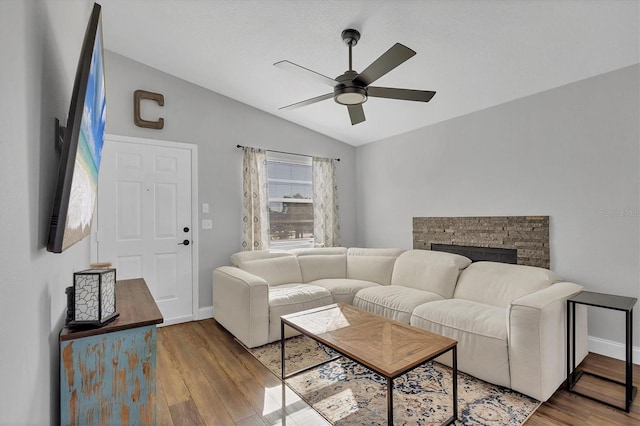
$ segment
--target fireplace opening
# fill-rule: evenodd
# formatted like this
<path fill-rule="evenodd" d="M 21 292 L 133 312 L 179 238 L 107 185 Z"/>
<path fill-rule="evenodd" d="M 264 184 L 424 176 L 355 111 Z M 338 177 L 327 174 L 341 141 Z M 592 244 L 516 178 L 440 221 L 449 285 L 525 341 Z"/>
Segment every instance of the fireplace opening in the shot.
<path fill-rule="evenodd" d="M 490 261 L 513 264 L 517 264 L 517 249 L 465 246 L 445 244 L 441 244 L 431 243 L 431 250 L 447 252 L 464 256 L 470 259 L 474 262 L 479 261 Z"/>

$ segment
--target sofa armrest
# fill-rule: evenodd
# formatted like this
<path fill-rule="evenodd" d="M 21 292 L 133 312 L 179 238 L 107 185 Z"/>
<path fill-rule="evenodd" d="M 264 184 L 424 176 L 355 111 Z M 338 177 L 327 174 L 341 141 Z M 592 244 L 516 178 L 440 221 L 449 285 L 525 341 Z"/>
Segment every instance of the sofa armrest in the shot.
<path fill-rule="evenodd" d="M 516 299 L 509 306 L 507 315 L 511 388 L 536 398 L 541 401 L 545 401 L 553 394 L 566 378 L 566 300 L 584 288 L 576 283 L 560 282 L 543 289 Z M 587 355 L 586 309 L 576 309 L 576 359 L 579 363 Z"/>
<path fill-rule="evenodd" d="M 266 344 L 268 340 L 269 330 L 269 285 L 265 280 L 253 274 L 235 267 L 223 266 L 213 270 L 213 315 L 216 320 L 246 346 L 250 348 Z"/>

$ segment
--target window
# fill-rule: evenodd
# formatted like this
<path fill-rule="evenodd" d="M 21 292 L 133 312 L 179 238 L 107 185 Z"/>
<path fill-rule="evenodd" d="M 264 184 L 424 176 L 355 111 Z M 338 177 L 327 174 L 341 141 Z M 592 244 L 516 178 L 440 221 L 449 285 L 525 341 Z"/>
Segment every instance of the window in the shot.
<path fill-rule="evenodd" d="M 268 209 L 270 228 L 269 233 L 270 247 L 285 249 L 313 247 L 314 243 L 313 230 L 313 193 L 312 158 L 298 155 L 279 153 L 267 151 L 267 160 L 268 192 L 269 196 Z"/>

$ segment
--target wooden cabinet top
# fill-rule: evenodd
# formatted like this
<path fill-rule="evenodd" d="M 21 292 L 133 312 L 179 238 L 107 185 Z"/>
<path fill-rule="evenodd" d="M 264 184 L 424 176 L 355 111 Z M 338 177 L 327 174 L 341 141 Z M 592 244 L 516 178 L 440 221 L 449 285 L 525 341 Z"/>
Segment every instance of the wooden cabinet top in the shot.
<path fill-rule="evenodd" d="M 62 341 L 108 333 L 162 323 L 163 318 L 143 278 L 137 279 L 121 280 L 116 283 L 116 311 L 120 314 L 116 319 L 102 327 L 96 328 L 84 328 L 75 329 L 63 328 L 60 334 L 60 340 Z"/>

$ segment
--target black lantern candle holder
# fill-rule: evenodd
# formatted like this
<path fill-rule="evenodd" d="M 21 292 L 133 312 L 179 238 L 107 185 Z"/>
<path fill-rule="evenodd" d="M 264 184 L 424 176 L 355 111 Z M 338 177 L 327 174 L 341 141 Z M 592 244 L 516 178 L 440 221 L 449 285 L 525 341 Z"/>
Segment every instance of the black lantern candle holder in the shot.
<path fill-rule="evenodd" d="M 71 327 L 90 326 L 102 326 L 113 320 L 119 315 L 116 311 L 115 285 L 116 281 L 116 270 L 112 268 L 95 268 L 74 273 L 74 286 L 67 289 L 68 299 L 67 321 L 67 326 Z"/>

